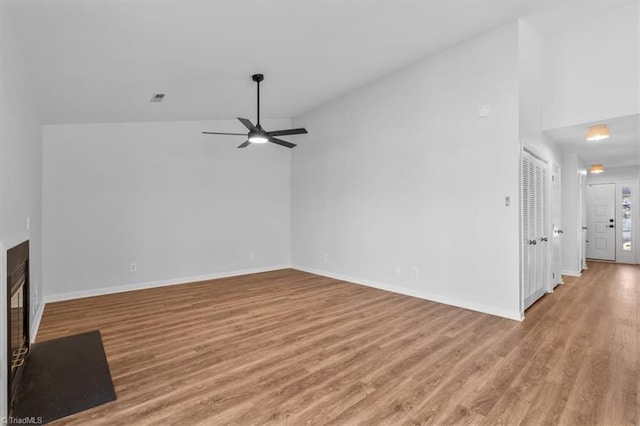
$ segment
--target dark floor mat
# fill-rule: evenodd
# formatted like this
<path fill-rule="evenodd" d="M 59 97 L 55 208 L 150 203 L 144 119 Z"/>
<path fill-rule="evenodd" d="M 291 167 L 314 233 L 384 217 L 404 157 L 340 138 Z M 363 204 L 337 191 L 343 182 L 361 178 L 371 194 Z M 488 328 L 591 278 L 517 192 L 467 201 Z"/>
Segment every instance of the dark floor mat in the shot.
<path fill-rule="evenodd" d="M 100 332 L 96 331 L 45 341 L 33 344 L 16 394 L 12 416 L 16 418 L 39 417 L 46 423 L 117 399 L 115 393 L 101 338 Z"/>

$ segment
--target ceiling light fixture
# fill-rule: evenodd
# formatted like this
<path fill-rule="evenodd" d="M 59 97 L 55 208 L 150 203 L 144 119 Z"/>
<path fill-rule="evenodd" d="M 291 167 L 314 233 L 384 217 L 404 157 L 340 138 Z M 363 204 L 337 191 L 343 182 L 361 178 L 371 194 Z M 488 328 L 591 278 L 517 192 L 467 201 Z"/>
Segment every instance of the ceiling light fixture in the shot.
<path fill-rule="evenodd" d="M 602 164 L 592 164 L 590 168 L 590 172 L 593 174 L 597 174 L 602 173 L 604 172 L 604 168 Z"/>
<path fill-rule="evenodd" d="M 258 132 L 253 132 L 251 133 L 250 133 L 248 138 L 249 142 L 254 143 L 259 143 L 257 144 L 269 142 L 268 141 L 268 136 L 262 133 Z"/>
<path fill-rule="evenodd" d="M 610 137 L 610 131 L 607 125 L 602 124 L 598 125 L 592 126 L 588 129 L 586 137 L 587 141 L 597 141 L 605 139 Z"/>

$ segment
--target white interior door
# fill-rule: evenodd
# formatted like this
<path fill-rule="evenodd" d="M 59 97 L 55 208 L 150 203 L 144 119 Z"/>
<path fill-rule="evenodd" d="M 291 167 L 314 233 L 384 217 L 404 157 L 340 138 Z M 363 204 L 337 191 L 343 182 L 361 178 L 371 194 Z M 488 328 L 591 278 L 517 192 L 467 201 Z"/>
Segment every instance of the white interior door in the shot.
<path fill-rule="evenodd" d="M 587 258 L 602 260 L 615 261 L 615 257 L 616 247 L 615 242 L 616 238 L 615 209 L 615 184 L 595 184 L 587 186 Z"/>
<path fill-rule="evenodd" d="M 549 285 L 549 278 L 550 274 L 549 267 L 549 248 L 547 228 L 547 215 L 548 193 L 547 170 L 547 165 L 541 162 L 537 161 L 535 168 L 536 206 L 536 234 L 538 238 L 538 243 L 536 246 L 536 264 L 538 269 L 536 279 L 536 283 L 534 295 L 536 300 L 546 292 Z"/>
<path fill-rule="evenodd" d="M 579 173 L 579 183 L 580 187 L 579 196 L 579 208 L 580 228 L 578 231 L 579 239 L 578 243 L 579 251 L 579 259 L 580 271 L 587 269 L 586 257 L 587 247 L 587 206 L 586 197 L 587 199 L 586 190 L 586 175 Z"/>
<path fill-rule="evenodd" d="M 526 303 L 531 293 L 531 286 L 532 276 L 535 271 L 535 265 L 532 265 L 533 256 L 532 253 L 534 244 L 537 245 L 535 238 L 535 233 L 532 229 L 534 219 L 534 194 L 532 193 L 533 185 L 531 181 L 533 178 L 533 164 L 526 153 L 523 153 L 522 164 L 522 183 L 521 181 L 522 190 L 522 288 L 524 308 L 529 307 Z"/>
<path fill-rule="evenodd" d="M 560 168 L 557 164 L 552 164 L 551 169 L 551 201 L 550 205 L 551 217 L 552 238 L 551 251 L 551 265 L 552 274 L 550 291 L 558 284 L 562 282 L 561 271 L 561 237 L 563 234 L 561 227 L 561 193 Z"/>
<path fill-rule="evenodd" d="M 522 237 L 523 257 L 522 261 L 523 267 L 523 303 L 525 310 L 545 293 L 549 285 L 549 239 L 547 234 L 548 226 L 547 216 L 548 198 L 547 165 L 524 151 L 522 159 Z"/>

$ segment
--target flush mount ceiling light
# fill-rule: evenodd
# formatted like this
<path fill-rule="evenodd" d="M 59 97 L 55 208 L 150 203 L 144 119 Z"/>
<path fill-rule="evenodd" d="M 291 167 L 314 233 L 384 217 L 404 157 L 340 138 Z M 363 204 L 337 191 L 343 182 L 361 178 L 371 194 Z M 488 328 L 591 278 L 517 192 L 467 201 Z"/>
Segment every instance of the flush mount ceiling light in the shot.
<path fill-rule="evenodd" d="M 597 141 L 605 139 L 610 137 L 610 131 L 607 125 L 601 124 L 603 125 L 598 125 L 592 126 L 587 130 L 586 140 L 591 141 Z"/>
<path fill-rule="evenodd" d="M 590 168 L 590 173 L 595 174 L 602 173 L 604 172 L 604 168 L 602 164 L 592 164 Z"/>

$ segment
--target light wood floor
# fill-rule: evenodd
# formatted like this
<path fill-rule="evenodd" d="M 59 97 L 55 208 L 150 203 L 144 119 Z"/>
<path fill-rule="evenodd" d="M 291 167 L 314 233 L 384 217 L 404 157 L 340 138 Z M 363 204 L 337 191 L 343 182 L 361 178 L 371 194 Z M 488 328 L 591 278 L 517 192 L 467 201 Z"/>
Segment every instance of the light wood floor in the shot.
<path fill-rule="evenodd" d="M 530 308 L 522 323 L 290 270 L 48 304 L 41 323 L 38 341 L 96 329 L 101 330 L 118 400 L 62 420 L 56 424 L 162 424 L 350 424 L 503 424 L 622 425 L 639 423 L 640 391 L 638 378 L 640 266 L 591 263 L 582 278 L 565 278 L 565 284 Z"/>

